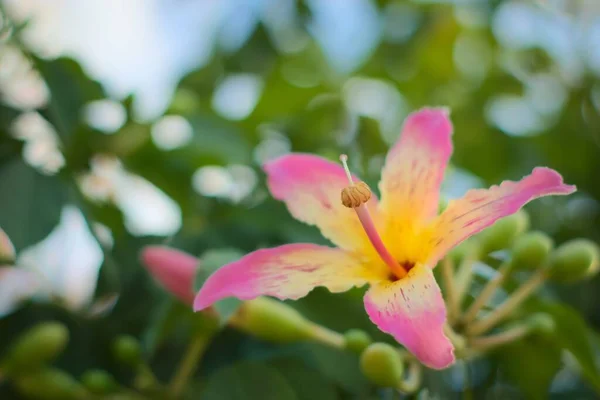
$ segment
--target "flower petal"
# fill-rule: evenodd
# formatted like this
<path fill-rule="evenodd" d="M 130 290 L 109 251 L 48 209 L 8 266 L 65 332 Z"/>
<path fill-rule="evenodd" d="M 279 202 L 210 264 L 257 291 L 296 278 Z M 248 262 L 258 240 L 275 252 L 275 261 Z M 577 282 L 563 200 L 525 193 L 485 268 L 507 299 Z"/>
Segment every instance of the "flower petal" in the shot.
<path fill-rule="evenodd" d="M 481 189 L 471 190 L 462 198 L 451 202 L 443 213 L 432 225 L 433 233 L 431 240 L 433 248 L 428 264 L 433 266 L 453 247 L 472 235 L 491 225 L 500 218 L 513 214 L 530 201 L 539 197 L 549 195 L 564 195 L 572 193 L 576 190 L 575 186 L 564 184 L 561 175 L 549 168 L 540 167 L 534 169 L 532 173 L 518 182 L 506 181 L 499 186 L 492 186 L 489 190 Z"/>
<path fill-rule="evenodd" d="M 264 165 L 264 169 L 268 177 L 268 186 L 274 198 L 284 201 L 293 217 L 305 223 L 319 227 L 323 235 L 337 246 L 347 250 L 366 251 L 372 251 L 372 247 L 354 211 L 343 206 L 341 202 L 341 190 L 350 185 L 341 165 L 332 162 L 320 157 L 303 154 L 292 154 L 278 158 Z M 378 220 L 374 207 L 370 207 L 374 219 Z M 375 205 L 376 199 L 373 195 L 368 204 Z"/>
<path fill-rule="evenodd" d="M 438 108 L 424 108 L 412 114 L 405 120 L 400 138 L 388 153 L 379 186 L 381 193 L 381 208 L 396 227 L 404 226 L 409 222 L 423 220 L 437 215 L 440 187 L 447 164 L 452 152 L 452 146 L 451 137 L 453 129 L 446 109 Z"/>
<path fill-rule="evenodd" d="M 164 246 L 146 246 L 141 253 L 141 258 L 144 265 L 158 282 L 169 292 L 186 304 L 191 304 L 194 298 L 193 283 L 198 265 L 199 261 L 198 259 L 184 252 Z"/>
<path fill-rule="evenodd" d="M 372 322 L 378 326 L 380 330 L 391 335 L 409 350 L 425 365 L 431 368 L 438 369 L 446 368 L 454 362 L 453 345 L 444 333 L 444 325 L 446 321 L 446 312 L 444 300 L 430 268 L 420 264 L 410 270 L 407 276 L 395 282 L 383 282 L 373 285 L 366 294 L 364 300 L 366 310 Z"/>
<path fill-rule="evenodd" d="M 245 300 L 253 299 L 261 295 L 269 295 L 282 299 L 297 299 L 306 295 L 316 286 L 325 286 L 332 292 L 343 292 L 354 286 L 360 286 L 377 278 L 360 261 L 351 254 L 338 249 L 310 244 L 291 244 L 269 249 L 262 249 L 249 254 L 237 261 L 223 266 L 209 277 L 197 295 L 194 302 L 194 310 L 201 310 L 226 297 L 235 297 Z"/>

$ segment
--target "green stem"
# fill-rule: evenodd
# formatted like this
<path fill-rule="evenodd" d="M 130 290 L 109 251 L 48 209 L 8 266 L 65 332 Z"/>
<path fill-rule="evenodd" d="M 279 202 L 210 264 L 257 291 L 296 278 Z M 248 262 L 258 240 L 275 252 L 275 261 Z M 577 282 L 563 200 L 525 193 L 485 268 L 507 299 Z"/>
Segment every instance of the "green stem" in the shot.
<path fill-rule="evenodd" d="M 169 385 L 169 391 L 174 398 L 180 397 L 187 383 L 195 371 L 200 359 L 204 353 L 212 336 L 197 335 L 190 343 L 183 358 L 182 359 Z"/>
<path fill-rule="evenodd" d="M 482 337 L 474 338 L 469 341 L 470 347 L 473 350 L 481 352 L 487 351 L 494 348 L 514 341 L 524 337 L 529 334 L 531 330 L 529 326 L 524 325 L 520 325 L 507 330 L 498 334 Z"/>
<path fill-rule="evenodd" d="M 507 262 L 502 265 L 499 270 L 497 275 L 493 279 L 489 280 L 481 292 L 463 316 L 462 321 L 463 325 L 467 325 L 475 319 L 479 311 L 485 306 L 496 291 L 501 285 L 511 271 L 511 265 Z"/>
<path fill-rule="evenodd" d="M 402 392 L 408 394 L 414 393 L 420 388 L 422 381 L 422 369 L 421 364 L 417 361 L 413 359 L 408 359 L 408 370 L 405 379 L 402 379 L 398 385 L 397 389 Z"/>
<path fill-rule="evenodd" d="M 345 344 L 344 336 L 334 331 L 322 326 L 312 323 L 309 332 L 309 334 L 312 340 L 322 343 L 334 348 L 344 348 Z"/>
<path fill-rule="evenodd" d="M 455 276 L 456 294 L 457 307 L 460 310 L 463 298 L 469 290 L 471 286 L 473 275 L 473 264 L 476 259 L 476 255 L 478 250 L 472 250 L 465 257 L 460 264 Z"/>
<path fill-rule="evenodd" d="M 447 299 L 448 309 L 448 319 L 451 323 L 459 316 L 460 310 L 457 292 L 456 284 L 454 278 L 454 266 L 452 261 L 449 257 L 445 257 L 441 263 L 441 269 L 444 281 L 444 286 Z"/>
<path fill-rule="evenodd" d="M 482 319 L 478 320 L 467 326 L 466 331 L 468 335 L 473 336 L 480 335 L 488 331 L 502 321 L 508 316 L 525 300 L 536 290 L 543 284 L 546 278 L 544 269 L 540 269 L 527 281 L 514 292 L 511 295 L 508 299 L 501 304 L 498 308 Z"/>

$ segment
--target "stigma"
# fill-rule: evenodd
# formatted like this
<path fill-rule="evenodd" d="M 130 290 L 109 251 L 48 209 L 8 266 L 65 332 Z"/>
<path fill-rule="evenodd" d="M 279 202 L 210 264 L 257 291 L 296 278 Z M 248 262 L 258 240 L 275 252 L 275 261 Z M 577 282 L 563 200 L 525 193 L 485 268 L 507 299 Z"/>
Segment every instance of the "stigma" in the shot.
<path fill-rule="evenodd" d="M 342 154 L 340 158 L 349 181 L 349 185 L 341 191 L 341 202 L 346 207 L 354 209 L 361 224 L 366 234 L 374 248 L 384 263 L 390 268 L 393 275 L 399 279 L 407 275 L 407 270 L 394 259 L 385 246 L 377 230 L 367 207 L 367 202 L 371 199 L 372 195 L 371 191 L 367 184 L 363 182 L 354 183 L 353 179 L 347 164 L 348 155 Z"/>

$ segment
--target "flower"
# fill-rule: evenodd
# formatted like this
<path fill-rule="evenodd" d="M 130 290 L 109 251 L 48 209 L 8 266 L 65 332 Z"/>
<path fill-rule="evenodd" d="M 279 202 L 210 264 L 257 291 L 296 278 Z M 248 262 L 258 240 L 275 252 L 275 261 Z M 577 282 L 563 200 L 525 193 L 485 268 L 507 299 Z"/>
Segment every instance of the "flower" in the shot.
<path fill-rule="evenodd" d="M 433 274 L 437 262 L 453 247 L 501 218 L 516 212 L 528 202 L 541 196 L 572 193 L 576 187 L 564 184 L 561 176 L 549 168 L 535 168 L 531 174 L 516 182 L 507 181 L 486 190 L 470 190 L 463 198 L 451 201 L 441 215 L 437 215 L 441 182 L 452 151 L 452 126 L 445 109 L 426 108 L 410 115 L 404 124 L 400 138 L 388 153 L 379 185 L 381 200 L 365 190 L 366 185 L 353 183 L 359 180 L 350 174 L 343 158 L 344 167 L 319 157 L 305 154 L 294 154 L 283 156 L 264 165 L 268 186 L 274 198 L 284 201 L 293 217 L 318 228 L 338 248 L 309 244 L 289 244 L 274 248 L 258 250 L 217 270 L 205 283 L 194 299 L 194 310 L 201 310 L 224 298 L 231 296 L 246 300 L 265 294 L 281 299 L 297 299 L 306 295 L 316 286 L 324 286 L 332 292 L 343 292 L 355 286 L 371 285 L 364 297 L 364 304 L 371 321 L 406 347 L 426 366 L 437 369 L 446 368 L 454 362 L 453 345 L 444 333 L 446 318 L 445 304 Z"/>

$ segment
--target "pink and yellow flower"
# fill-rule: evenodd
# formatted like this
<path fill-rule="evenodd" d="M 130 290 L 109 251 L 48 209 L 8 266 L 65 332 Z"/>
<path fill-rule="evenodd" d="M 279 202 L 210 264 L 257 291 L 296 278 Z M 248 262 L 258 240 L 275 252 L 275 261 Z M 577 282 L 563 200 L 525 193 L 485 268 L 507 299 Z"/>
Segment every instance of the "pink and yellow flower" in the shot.
<path fill-rule="evenodd" d="M 306 296 L 315 286 L 324 286 L 332 292 L 342 292 L 356 286 L 371 285 L 364 297 L 364 304 L 371 321 L 402 344 L 427 366 L 438 369 L 445 368 L 454 362 L 453 346 L 443 330 L 446 320 L 446 307 L 432 270 L 443 256 L 462 241 L 502 218 L 516 212 L 529 201 L 542 196 L 568 194 L 575 190 L 574 186 L 565 185 L 557 172 L 547 168 L 535 168 L 531 174 L 516 182 L 507 181 L 486 190 L 470 190 L 463 198 L 450 202 L 444 212 L 438 215 L 440 185 L 452 151 L 452 126 L 446 110 L 426 108 L 412 114 L 406 120 L 399 140 L 388 153 L 379 185 L 381 201 L 364 191 L 364 184 L 352 184 L 357 179 L 340 165 L 316 156 L 304 154 L 285 155 L 264 165 L 272 195 L 286 204 L 293 217 L 308 224 L 317 226 L 325 237 L 335 244 L 336 248 L 311 244 L 289 244 L 274 248 L 257 250 L 237 261 L 224 266 L 210 276 L 195 298 L 194 310 L 201 310 L 226 297 L 235 297 L 246 300 L 265 295 L 283 299 L 296 299 Z M 341 194 L 343 190 L 346 206 L 342 205 Z"/>

